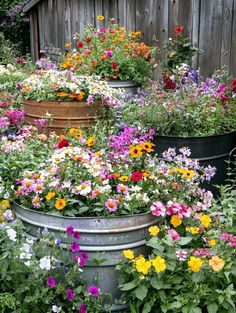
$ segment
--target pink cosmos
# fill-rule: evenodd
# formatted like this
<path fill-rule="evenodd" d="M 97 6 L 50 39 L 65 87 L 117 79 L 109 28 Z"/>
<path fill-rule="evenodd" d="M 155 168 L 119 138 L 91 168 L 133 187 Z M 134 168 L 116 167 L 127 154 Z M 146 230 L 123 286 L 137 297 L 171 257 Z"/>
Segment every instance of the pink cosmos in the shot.
<path fill-rule="evenodd" d="M 127 186 L 122 184 L 118 184 L 117 187 L 117 191 L 118 193 L 122 193 L 127 194 L 128 192 L 128 187 Z"/>
<path fill-rule="evenodd" d="M 75 242 L 73 242 L 70 246 L 70 250 L 73 252 L 78 252 L 80 249 L 79 245 Z"/>
<path fill-rule="evenodd" d="M 79 313 L 86 313 L 86 308 L 85 304 L 81 304 L 79 309 Z"/>
<path fill-rule="evenodd" d="M 171 235 L 173 241 L 178 241 L 180 238 L 180 234 L 179 236 L 178 232 L 173 229 L 169 229 L 171 230 L 168 230 L 168 234 Z"/>
<path fill-rule="evenodd" d="M 35 193 L 39 194 L 43 193 L 44 189 L 45 189 L 43 181 L 37 181 L 33 186 L 32 188 Z"/>
<path fill-rule="evenodd" d="M 97 298 L 99 294 L 99 290 L 97 286 L 93 285 L 89 287 L 88 290 L 89 294 L 96 298 Z"/>
<path fill-rule="evenodd" d="M 113 212 L 117 210 L 117 200 L 112 199 L 108 199 L 105 203 L 106 208 L 111 212 Z"/>
<path fill-rule="evenodd" d="M 52 276 L 50 276 L 47 280 L 47 285 L 50 286 L 48 287 L 52 289 L 55 285 L 56 283 Z"/>
<path fill-rule="evenodd" d="M 34 207 L 35 208 L 40 208 L 42 205 L 42 200 L 44 199 L 40 198 L 37 194 L 32 200 L 32 204 Z"/>
<path fill-rule="evenodd" d="M 155 201 L 151 206 L 151 213 L 156 216 L 165 216 L 166 212 L 166 208 L 164 204 L 163 203 L 159 201 Z"/>
<path fill-rule="evenodd" d="M 69 301 L 73 300 L 75 296 L 72 289 L 68 289 L 67 292 L 68 299 Z"/>
<path fill-rule="evenodd" d="M 185 250 L 176 250 L 176 257 L 177 257 L 179 261 L 185 261 L 188 257 L 188 252 Z"/>

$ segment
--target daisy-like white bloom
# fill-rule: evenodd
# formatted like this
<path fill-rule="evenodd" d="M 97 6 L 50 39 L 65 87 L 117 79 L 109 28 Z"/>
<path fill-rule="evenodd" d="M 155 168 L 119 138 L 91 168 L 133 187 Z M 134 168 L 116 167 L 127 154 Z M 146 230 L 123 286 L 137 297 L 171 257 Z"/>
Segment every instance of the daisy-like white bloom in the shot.
<path fill-rule="evenodd" d="M 79 194 L 83 196 L 87 196 L 91 191 L 92 190 L 91 186 L 91 182 L 90 181 L 86 181 L 84 182 L 83 182 L 78 186 Z"/>
<path fill-rule="evenodd" d="M 41 269 L 50 270 L 51 268 L 51 261 L 50 256 L 46 256 L 42 258 L 39 260 L 39 266 Z"/>

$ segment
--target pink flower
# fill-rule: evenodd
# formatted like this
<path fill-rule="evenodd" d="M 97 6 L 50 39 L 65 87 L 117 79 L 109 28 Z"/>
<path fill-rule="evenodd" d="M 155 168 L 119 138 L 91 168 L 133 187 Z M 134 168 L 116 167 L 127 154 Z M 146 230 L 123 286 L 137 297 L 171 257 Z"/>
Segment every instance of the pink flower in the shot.
<path fill-rule="evenodd" d="M 85 259 L 83 260 L 88 260 L 88 254 L 85 252 L 81 252 L 80 257 L 81 255 L 81 258 Z"/>
<path fill-rule="evenodd" d="M 98 290 L 97 286 L 93 285 L 89 287 L 88 290 L 89 294 L 96 298 L 98 297 L 99 293 L 99 288 Z"/>
<path fill-rule="evenodd" d="M 118 184 L 117 187 L 117 191 L 118 193 L 122 193 L 127 194 L 128 190 L 128 187 L 127 186 L 122 184 Z"/>
<path fill-rule="evenodd" d="M 68 299 L 69 301 L 73 300 L 75 296 L 72 289 L 68 289 L 67 292 Z"/>
<path fill-rule="evenodd" d="M 171 235 L 173 241 L 178 241 L 180 238 L 180 234 L 179 236 L 178 232 L 173 229 L 169 229 L 171 230 L 168 230 L 168 234 Z"/>
<path fill-rule="evenodd" d="M 106 56 L 107 58 L 111 58 L 113 54 L 112 55 L 112 51 L 108 50 L 107 52 L 106 50 Z"/>
<path fill-rule="evenodd" d="M 80 249 L 79 245 L 75 242 L 73 242 L 70 246 L 70 250 L 73 252 L 78 252 Z"/>
<path fill-rule="evenodd" d="M 159 201 L 155 201 L 151 206 L 151 213 L 156 216 L 165 216 L 166 212 L 166 208 L 164 204 L 163 203 Z"/>
<path fill-rule="evenodd" d="M 167 203 L 167 214 L 170 215 L 178 215 L 181 220 L 184 216 L 189 217 L 192 211 L 192 209 L 186 204 L 182 204 L 182 205 L 177 202 L 169 201 Z"/>
<path fill-rule="evenodd" d="M 74 227 L 72 226 L 68 226 L 66 229 L 66 233 L 69 234 L 74 234 Z"/>
<path fill-rule="evenodd" d="M 87 311 L 86 312 L 86 308 L 85 304 L 81 304 L 79 309 L 79 313 L 86 313 Z"/>
<path fill-rule="evenodd" d="M 176 250 L 176 257 L 177 257 L 179 261 L 185 261 L 188 257 L 188 252 L 184 250 Z"/>
<path fill-rule="evenodd" d="M 80 238 L 79 232 L 78 231 L 74 231 L 73 235 L 75 239 L 79 240 Z"/>
<path fill-rule="evenodd" d="M 194 254 L 192 255 L 197 256 L 201 256 L 202 255 L 207 256 L 211 256 L 211 255 L 210 251 L 206 248 L 200 248 L 192 253 Z"/>
<path fill-rule="evenodd" d="M 223 240 L 224 241 L 225 241 L 229 240 L 232 236 L 231 234 L 226 233 L 222 233 L 219 237 L 219 239 Z"/>
<path fill-rule="evenodd" d="M 117 200 L 112 199 L 108 199 L 105 203 L 106 208 L 111 212 L 113 212 L 117 210 Z"/>
<path fill-rule="evenodd" d="M 50 286 L 48 287 L 52 289 L 55 285 L 56 282 L 55 281 L 51 275 L 47 280 L 47 285 Z"/>

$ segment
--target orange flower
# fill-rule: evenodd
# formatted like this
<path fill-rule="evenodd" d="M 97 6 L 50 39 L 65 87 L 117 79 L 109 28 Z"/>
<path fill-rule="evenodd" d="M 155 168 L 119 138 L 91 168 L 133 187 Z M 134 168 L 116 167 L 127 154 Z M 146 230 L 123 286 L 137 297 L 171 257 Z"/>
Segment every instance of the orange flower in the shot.
<path fill-rule="evenodd" d="M 65 47 L 71 47 L 72 44 L 70 43 L 65 43 Z"/>
<path fill-rule="evenodd" d="M 76 99 L 78 95 L 75 93 L 71 94 L 69 94 L 69 98 L 75 99 L 75 97 Z"/>
<path fill-rule="evenodd" d="M 66 204 L 67 203 L 65 199 L 61 198 L 58 198 L 55 203 L 55 208 L 60 211 L 61 210 L 63 210 L 65 208 Z"/>
<path fill-rule="evenodd" d="M 101 54 L 103 55 L 100 55 L 100 60 L 102 61 L 106 59 L 106 55 L 105 54 Z"/>
<path fill-rule="evenodd" d="M 52 84 L 51 87 L 52 89 L 56 89 L 60 86 L 57 84 Z"/>
<path fill-rule="evenodd" d="M 209 261 L 209 265 L 211 266 L 214 271 L 218 272 L 223 268 L 225 263 L 224 260 L 217 256 L 213 256 Z"/>
<path fill-rule="evenodd" d="M 94 146 L 95 144 L 95 136 L 93 136 L 89 138 L 86 142 L 86 143 L 90 148 L 90 146 Z"/>
<path fill-rule="evenodd" d="M 98 15 L 97 18 L 97 20 L 102 21 L 104 20 L 104 16 L 100 15 Z"/>
<path fill-rule="evenodd" d="M 22 88 L 23 93 L 24 92 L 26 92 L 30 91 L 30 87 L 26 87 Z"/>
<path fill-rule="evenodd" d="M 68 93 L 67 93 L 63 91 L 64 92 L 61 92 L 57 93 L 57 96 L 60 97 L 67 97 L 68 95 Z"/>
<path fill-rule="evenodd" d="M 156 146 L 152 143 L 148 142 L 142 142 L 140 145 L 144 151 L 148 152 L 149 153 L 155 151 L 151 148 L 154 146 Z"/>
<path fill-rule="evenodd" d="M 83 100 L 85 93 L 84 92 L 80 92 L 78 96 L 77 95 L 77 99 L 82 100 Z"/>

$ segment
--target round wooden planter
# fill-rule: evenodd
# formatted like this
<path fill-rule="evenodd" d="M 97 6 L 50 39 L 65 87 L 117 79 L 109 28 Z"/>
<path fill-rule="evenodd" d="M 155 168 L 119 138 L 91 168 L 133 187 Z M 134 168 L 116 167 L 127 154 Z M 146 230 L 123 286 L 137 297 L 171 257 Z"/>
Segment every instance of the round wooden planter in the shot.
<path fill-rule="evenodd" d="M 47 132 L 54 131 L 58 134 L 63 134 L 63 129 L 75 127 L 89 128 L 95 124 L 97 118 L 101 117 L 102 113 L 102 107 L 103 105 L 101 100 L 97 100 L 92 104 L 89 105 L 85 102 L 72 101 L 70 102 L 43 101 L 38 102 L 33 100 L 24 100 L 24 110 L 26 113 L 25 121 L 30 123 L 34 125 L 38 128 L 37 119 L 45 118 L 46 114 L 51 114 L 51 120 L 47 128 Z"/>

